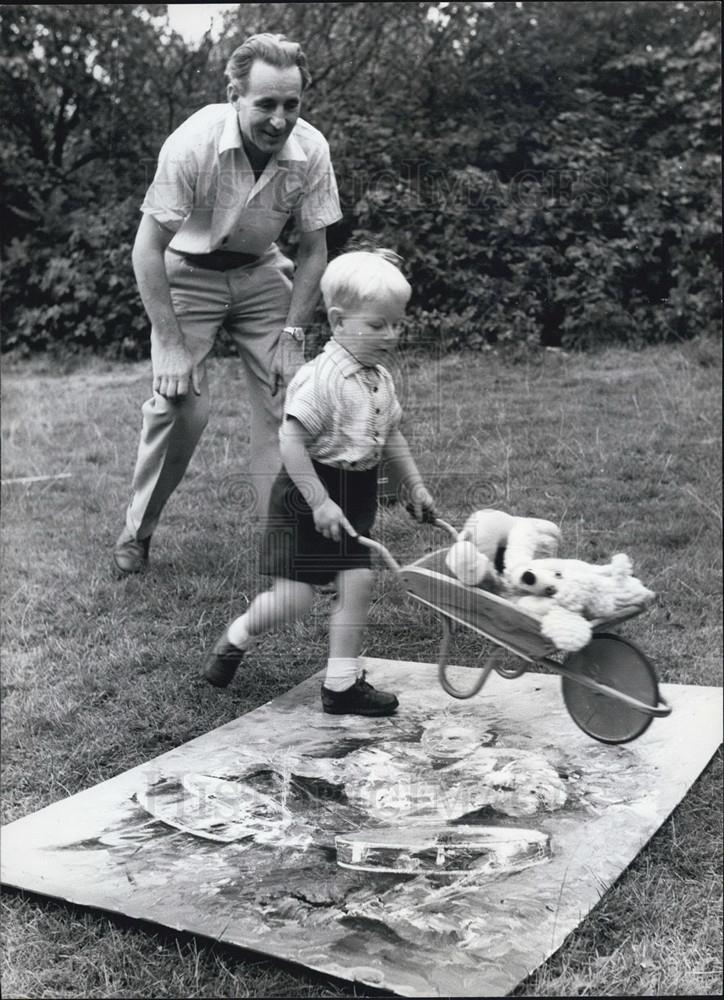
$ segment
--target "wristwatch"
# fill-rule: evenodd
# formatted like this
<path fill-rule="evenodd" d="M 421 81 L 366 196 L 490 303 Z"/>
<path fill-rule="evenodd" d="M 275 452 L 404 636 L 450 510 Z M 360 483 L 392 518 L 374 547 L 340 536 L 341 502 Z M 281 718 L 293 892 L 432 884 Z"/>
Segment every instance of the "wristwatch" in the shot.
<path fill-rule="evenodd" d="M 305 337 L 304 328 L 299 326 L 285 326 L 282 332 L 289 335 L 296 341 L 303 344 Z"/>

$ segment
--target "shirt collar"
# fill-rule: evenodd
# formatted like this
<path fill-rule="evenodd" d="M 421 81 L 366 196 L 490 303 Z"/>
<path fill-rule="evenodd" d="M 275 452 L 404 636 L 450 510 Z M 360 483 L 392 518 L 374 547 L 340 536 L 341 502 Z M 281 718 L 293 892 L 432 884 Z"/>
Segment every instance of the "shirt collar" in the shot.
<path fill-rule="evenodd" d="M 242 139 L 237 114 L 233 106 L 229 105 L 220 138 L 218 149 L 219 153 L 223 153 L 229 150 L 242 147 Z M 293 130 L 281 150 L 277 153 L 275 158 L 277 162 L 283 161 L 290 162 L 306 162 L 307 157 Z"/>
<path fill-rule="evenodd" d="M 372 370 L 380 375 L 380 366 L 377 365 L 371 368 L 362 364 L 344 347 L 332 338 L 324 346 L 323 352 L 334 364 L 344 379 L 359 372 Z"/>
<path fill-rule="evenodd" d="M 276 155 L 278 161 L 292 161 L 306 162 L 307 157 L 299 141 L 295 136 L 296 124 L 294 129 L 293 129 L 283 147 Z"/>
<path fill-rule="evenodd" d="M 222 153 L 232 149 L 241 147 L 241 135 L 236 111 L 233 106 L 229 104 L 219 142 L 218 151 Z"/>

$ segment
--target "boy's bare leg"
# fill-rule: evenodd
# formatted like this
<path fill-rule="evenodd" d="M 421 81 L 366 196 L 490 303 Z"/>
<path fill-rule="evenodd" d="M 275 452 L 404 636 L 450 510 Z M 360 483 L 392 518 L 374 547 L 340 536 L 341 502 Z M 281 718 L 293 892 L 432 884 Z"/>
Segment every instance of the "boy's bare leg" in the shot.
<path fill-rule="evenodd" d="M 372 591 L 372 570 L 361 568 L 341 571 L 337 575 L 337 596 L 333 604 L 329 626 L 329 658 L 357 658 L 360 653 L 364 631 L 367 623 Z"/>
<path fill-rule="evenodd" d="M 310 584 L 277 577 L 271 590 L 258 594 L 243 617 L 249 637 L 257 637 L 305 615 L 311 610 L 314 592 Z M 233 627 L 239 619 L 229 627 L 233 636 Z"/>
<path fill-rule="evenodd" d="M 230 683 L 244 655 L 245 650 L 251 639 L 293 621 L 307 613 L 312 608 L 313 590 L 309 584 L 280 578 L 276 578 L 271 590 L 258 594 L 245 614 L 234 620 L 217 641 L 204 663 L 204 674 L 208 682 L 218 687 L 225 687 Z"/>
<path fill-rule="evenodd" d="M 322 702 L 324 711 L 331 714 L 358 714 L 372 716 L 390 715 L 397 709 L 398 701 L 394 695 L 376 690 L 365 681 L 359 666 L 359 656 L 369 611 L 372 586 L 372 572 L 368 569 L 342 570 L 337 576 L 338 592 L 330 618 L 329 635 L 329 658 L 322 691 Z"/>

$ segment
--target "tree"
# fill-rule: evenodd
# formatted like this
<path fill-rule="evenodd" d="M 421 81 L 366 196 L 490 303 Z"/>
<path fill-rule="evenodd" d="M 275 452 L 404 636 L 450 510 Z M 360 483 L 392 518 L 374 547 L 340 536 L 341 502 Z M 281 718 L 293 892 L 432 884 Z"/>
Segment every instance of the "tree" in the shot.
<path fill-rule="evenodd" d="M 720 305 L 719 4 L 706 2 L 432 2 L 245 3 L 226 15 L 223 36 L 190 45 L 169 29 L 164 5 L 6 5 L 0 9 L 0 110 L 7 125 L 2 137 L 5 347 L 67 343 L 146 351 L 147 326 L 130 269 L 130 247 L 141 201 L 163 139 L 189 114 L 206 103 L 225 100 L 223 69 L 230 52 L 251 32 L 278 31 L 304 44 L 313 77 L 302 113 L 329 138 L 345 217 L 328 235 L 333 255 L 351 241 L 390 245 L 402 254 L 415 290 L 409 337 L 477 347 L 490 341 L 553 345 L 667 339 L 718 329 Z M 293 251 L 294 230 L 283 235 Z"/>
<path fill-rule="evenodd" d="M 3 194 L 0 221 L 4 238 L 4 348 L 25 344 L 43 348 L 61 340 L 71 346 L 110 344 L 113 349 L 136 351 L 147 335 L 147 325 L 131 273 L 130 250 L 142 197 L 155 168 L 157 153 L 168 132 L 207 99 L 209 84 L 207 70 L 214 46 L 208 35 L 194 48 L 167 27 L 164 4 L 35 5 L 5 5 L 0 10 L 0 110 L 5 126 L 0 146 Z"/>

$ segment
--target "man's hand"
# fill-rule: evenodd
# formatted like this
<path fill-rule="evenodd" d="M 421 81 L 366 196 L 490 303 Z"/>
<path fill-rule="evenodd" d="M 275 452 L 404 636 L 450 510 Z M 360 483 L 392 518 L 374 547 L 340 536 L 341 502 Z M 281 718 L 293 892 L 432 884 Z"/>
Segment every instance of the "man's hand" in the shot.
<path fill-rule="evenodd" d="M 357 533 L 345 516 L 341 508 L 328 497 L 312 511 L 315 527 L 324 537 L 339 541 L 341 537 L 341 530 L 345 531 L 353 537 L 357 537 Z"/>
<path fill-rule="evenodd" d="M 420 522 L 431 522 L 435 520 L 437 516 L 432 496 L 422 483 L 419 483 L 408 490 L 408 500 L 406 508 L 413 518 Z"/>
<path fill-rule="evenodd" d="M 271 387 L 271 395 L 275 396 L 280 390 L 285 390 L 291 380 L 298 370 L 304 363 L 304 350 L 303 345 L 295 341 L 287 334 L 282 333 L 271 361 L 269 374 Z"/>
<path fill-rule="evenodd" d="M 170 400 L 187 396 L 190 387 L 196 395 L 200 395 L 199 377 L 198 368 L 193 363 L 192 357 L 186 346 L 181 344 L 170 347 L 162 347 L 152 343 L 153 391 Z"/>

